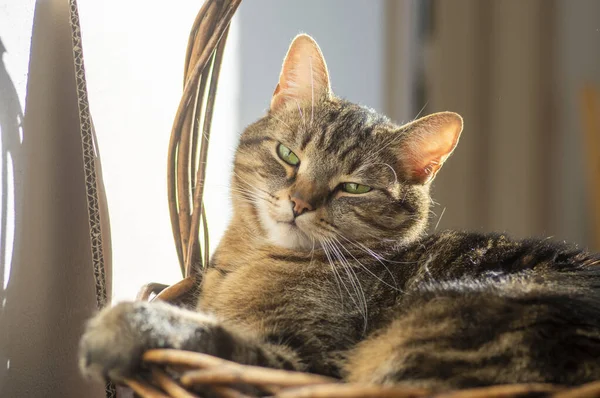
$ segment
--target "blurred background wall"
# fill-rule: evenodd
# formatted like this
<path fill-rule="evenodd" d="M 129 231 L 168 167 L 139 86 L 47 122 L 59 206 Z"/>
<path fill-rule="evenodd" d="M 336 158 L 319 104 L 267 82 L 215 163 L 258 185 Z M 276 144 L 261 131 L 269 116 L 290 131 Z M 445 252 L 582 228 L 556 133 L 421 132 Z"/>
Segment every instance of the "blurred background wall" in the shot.
<path fill-rule="evenodd" d="M 424 69 L 426 112 L 451 109 L 465 116 L 465 130 L 455 154 L 435 184 L 435 196 L 438 215 L 445 209 L 439 228 L 459 228 L 507 231 L 517 236 L 550 236 L 575 242 L 600 251 L 590 219 L 593 211 L 588 199 L 587 175 L 589 162 L 586 158 L 581 96 L 587 83 L 600 87 L 600 2 L 589 0 L 532 0 L 528 2 L 460 0 L 449 2 L 440 0 L 429 2 L 423 43 L 426 53 L 423 65 Z"/>

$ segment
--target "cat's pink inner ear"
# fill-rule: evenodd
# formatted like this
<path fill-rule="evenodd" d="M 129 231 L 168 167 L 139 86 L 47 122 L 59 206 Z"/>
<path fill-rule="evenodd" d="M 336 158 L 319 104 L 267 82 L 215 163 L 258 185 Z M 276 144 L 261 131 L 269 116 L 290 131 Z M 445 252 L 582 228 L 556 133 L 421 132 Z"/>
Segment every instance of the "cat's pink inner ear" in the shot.
<path fill-rule="evenodd" d="M 461 116 L 452 112 L 440 112 L 420 119 L 406 126 L 409 131 L 402 145 L 402 161 L 404 169 L 413 183 L 425 184 L 431 181 L 447 159 L 451 155 L 457 144 L 463 128 L 463 120 Z"/>
<path fill-rule="evenodd" d="M 301 34 L 296 37 L 292 42 L 284 60 L 278 84 L 273 94 L 270 109 L 275 110 L 290 105 L 297 107 L 299 104 L 311 101 L 317 101 L 322 95 L 330 95 L 331 92 L 328 72 L 325 60 L 317 43 L 309 35 Z"/>

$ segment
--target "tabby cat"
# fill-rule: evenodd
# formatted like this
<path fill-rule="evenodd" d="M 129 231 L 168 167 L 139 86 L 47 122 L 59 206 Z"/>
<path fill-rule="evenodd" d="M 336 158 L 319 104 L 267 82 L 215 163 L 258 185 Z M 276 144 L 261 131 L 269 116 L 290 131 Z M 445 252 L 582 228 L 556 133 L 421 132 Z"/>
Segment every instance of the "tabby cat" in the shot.
<path fill-rule="evenodd" d="M 546 382 L 572 385 L 600 379 L 600 256 L 548 240 L 513 240 L 502 234 L 480 234 L 451 231 L 425 236 L 431 199 L 429 193 L 432 180 L 456 146 L 463 127 L 461 116 L 450 112 L 437 113 L 400 126 L 368 108 L 345 101 L 332 94 L 326 63 L 318 46 L 308 35 L 299 35 L 290 46 L 267 114 L 243 131 L 236 154 L 232 180 L 233 218 L 203 277 L 195 312 L 161 303 L 126 302 L 102 311 L 89 322 L 80 344 L 80 363 L 83 374 L 118 380 L 138 370 L 143 350 L 162 347 L 199 351 L 245 364 L 312 372 L 354 382 L 419 386 L 438 390 L 519 382 Z"/>

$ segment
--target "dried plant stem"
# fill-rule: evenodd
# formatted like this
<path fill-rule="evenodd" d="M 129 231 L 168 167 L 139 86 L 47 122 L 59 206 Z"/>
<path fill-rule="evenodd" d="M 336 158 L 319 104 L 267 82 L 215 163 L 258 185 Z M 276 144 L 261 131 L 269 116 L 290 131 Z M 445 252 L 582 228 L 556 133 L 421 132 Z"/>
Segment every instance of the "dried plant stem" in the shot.
<path fill-rule="evenodd" d="M 600 381 L 596 381 L 598 382 L 594 382 L 568 390 L 564 389 L 553 396 L 555 398 L 595 398 L 600 397 Z"/>
<path fill-rule="evenodd" d="M 190 238 L 188 249 L 186 268 L 186 275 L 191 275 L 196 270 L 192 266 L 200 261 L 200 258 L 195 258 L 194 254 L 201 252 L 198 250 L 194 250 L 194 246 L 199 244 L 198 239 L 199 235 L 200 221 L 204 209 L 203 202 L 204 185 L 209 142 L 214 104 L 224 49 L 229 28 L 227 28 L 214 54 L 214 58 L 210 84 L 208 93 L 201 140 L 201 148 L 199 162 L 193 199 L 193 207 Z M 209 248 L 205 246 L 204 251 L 208 255 Z M 208 243 L 206 234 L 205 236 L 205 244 Z M 206 219 L 202 217 L 204 223 L 206 223 Z M 203 265 L 206 266 L 206 261 Z"/>
<path fill-rule="evenodd" d="M 280 387 L 293 387 L 331 383 L 332 379 L 310 374 L 248 366 L 243 366 L 229 367 L 223 366 L 223 367 L 201 370 L 197 370 L 185 372 L 181 377 L 181 383 L 186 386 L 192 386 L 200 384 L 226 384 L 245 383 L 260 386 L 276 385 Z"/>
<path fill-rule="evenodd" d="M 155 298 L 156 300 L 160 300 L 173 303 L 179 301 L 180 298 L 187 294 L 199 284 L 199 279 L 190 276 L 167 288 L 161 291 Z"/>
<path fill-rule="evenodd" d="M 170 286 L 158 283 L 150 283 L 143 286 L 138 293 L 136 297 L 136 301 L 149 301 L 151 295 L 153 294 L 157 295 L 164 290 Z"/>
<path fill-rule="evenodd" d="M 163 371 L 153 367 L 152 371 L 152 375 L 154 380 L 157 384 L 159 386 L 173 398 L 199 398 L 198 396 L 189 392 L 174 381 Z"/>
<path fill-rule="evenodd" d="M 542 394 L 547 394 L 559 391 L 563 389 L 562 387 L 548 384 L 518 384 L 516 385 L 501 385 L 488 387 L 459 390 L 440 394 L 433 396 L 437 398 L 505 398 L 521 396 L 534 395 L 538 396 Z"/>
<path fill-rule="evenodd" d="M 193 64 L 191 61 L 192 53 L 200 25 L 201 25 L 209 8 L 215 4 L 215 1 L 211 0 L 208 0 L 203 3 L 196 17 L 190 30 L 190 35 L 188 41 L 188 45 L 186 51 L 184 66 L 183 85 L 185 86 L 189 73 L 189 68 Z"/>
<path fill-rule="evenodd" d="M 254 398 L 250 396 L 242 393 L 234 389 L 228 387 L 220 386 L 211 386 L 211 390 L 218 394 L 220 398 Z"/>
<path fill-rule="evenodd" d="M 195 162 L 191 160 L 192 150 L 191 144 L 193 140 L 193 136 L 195 131 L 194 124 L 196 114 L 200 115 L 204 96 L 206 83 L 208 74 L 205 69 L 200 78 L 200 82 L 193 96 L 193 106 L 187 109 L 184 121 L 180 140 L 177 150 L 177 190 L 179 221 L 179 227 L 181 235 L 181 243 L 185 261 L 185 256 L 188 246 L 190 232 L 191 210 L 191 182 L 190 175 L 195 173 Z M 208 39 L 210 33 L 213 29 L 220 11 L 216 3 L 210 3 L 206 13 L 197 31 L 188 43 L 188 52 L 192 51 L 188 60 L 191 64 L 186 65 L 187 71 L 197 60 Z"/>
<path fill-rule="evenodd" d="M 178 150 L 182 134 L 182 129 L 195 94 L 198 90 L 198 85 L 201 75 L 205 70 L 209 62 L 214 55 L 214 50 L 228 27 L 231 19 L 241 0 L 232 0 L 228 2 L 213 0 L 207 0 L 201 11 L 207 15 L 209 9 L 222 5 L 222 9 L 217 14 L 221 16 L 211 30 L 200 27 L 204 18 L 197 18 L 198 24 L 196 37 L 205 32 L 203 36 L 208 38 L 198 57 L 197 61 L 193 62 L 194 49 L 188 51 L 189 57 L 188 64 L 193 64 L 193 67 L 187 67 L 186 81 L 183 94 L 177 111 L 171 133 L 168 152 L 168 163 L 167 182 L 169 210 L 177 253 L 182 272 L 186 277 L 186 264 L 192 263 L 184 257 L 189 250 L 184 251 L 183 238 L 186 235 L 181 233 L 178 203 L 177 179 L 178 171 Z M 205 164 L 200 161 L 196 175 L 200 173 L 204 175 Z M 197 236 L 197 230 L 190 229 L 192 236 Z M 191 267 L 187 267 L 187 271 L 191 271 Z M 194 216 L 192 212 L 192 224 Z"/>
<path fill-rule="evenodd" d="M 348 384 L 328 384 L 290 389 L 283 391 L 275 396 L 279 398 L 362 398 L 366 397 L 373 398 L 407 398 L 430 397 L 431 393 L 426 390 L 413 388 L 371 386 Z"/>
<path fill-rule="evenodd" d="M 171 398 L 145 382 L 133 379 L 126 379 L 124 382 L 127 386 L 131 388 L 135 393 L 144 398 Z"/>

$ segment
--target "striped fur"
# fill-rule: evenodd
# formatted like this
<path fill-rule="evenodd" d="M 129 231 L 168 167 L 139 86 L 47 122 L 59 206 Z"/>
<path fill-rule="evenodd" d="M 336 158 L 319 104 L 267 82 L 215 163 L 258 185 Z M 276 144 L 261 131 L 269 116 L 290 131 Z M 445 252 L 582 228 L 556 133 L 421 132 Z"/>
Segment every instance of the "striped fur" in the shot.
<path fill-rule="evenodd" d="M 246 364 L 314 372 L 356 382 L 421 386 L 439 390 L 517 382 L 546 382 L 572 385 L 600 379 L 600 256 L 583 251 L 574 246 L 545 239 L 514 240 L 503 234 L 480 234 L 452 231 L 425 236 L 431 198 L 429 184 L 456 144 L 463 120 L 451 113 L 436 114 L 399 127 L 372 110 L 337 98 L 331 93 L 324 59 L 312 39 L 301 35 L 290 48 L 269 113 L 246 129 L 239 142 L 232 179 L 233 218 L 203 278 L 196 310 L 184 310 L 157 303 L 124 303 L 102 312 L 89 323 L 81 343 L 81 368 L 86 375 L 119 379 L 138 369 L 140 353 L 149 348 L 166 347 L 196 350 Z M 358 195 L 342 192 L 339 185 L 347 181 L 372 186 L 371 192 Z M 277 145 L 283 144 L 297 155 L 301 162 L 293 167 L 278 157 Z M 300 195 L 307 208 L 301 215 L 292 212 L 292 199 Z M 305 50 L 318 64 L 300 65 Z M 304 77 L 310 81 L 288 81 Z"/>

